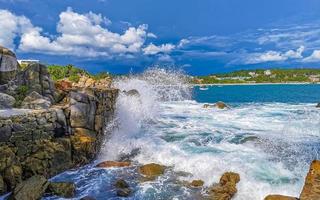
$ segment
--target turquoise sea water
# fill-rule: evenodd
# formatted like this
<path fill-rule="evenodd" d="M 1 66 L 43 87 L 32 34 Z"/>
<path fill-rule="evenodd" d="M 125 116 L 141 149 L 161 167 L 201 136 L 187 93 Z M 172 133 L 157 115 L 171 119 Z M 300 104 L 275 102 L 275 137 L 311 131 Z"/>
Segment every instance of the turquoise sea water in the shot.
<path fill-rule="evenodd" d="M 208 90 L 199 90 L 199 87 L 195 87 L 194 94 L 194 99 L 198 102 L 212 102 L 223 101 L 229 103 L 253 103 L 270 102 L 293 103 L 313 103 L 320 102 L 320 84 L 276 84 L 272 85 L 234 85 L 212 86 L 208 87 Z"/>

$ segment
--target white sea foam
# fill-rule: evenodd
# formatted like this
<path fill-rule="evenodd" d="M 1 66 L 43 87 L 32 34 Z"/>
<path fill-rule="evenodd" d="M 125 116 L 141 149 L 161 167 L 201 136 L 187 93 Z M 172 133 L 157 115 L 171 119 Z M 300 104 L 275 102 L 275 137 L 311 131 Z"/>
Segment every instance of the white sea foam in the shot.
<path fill-rule="evenodd" d="M 169 73 L 165 70 L 157 69 L 148 71 L 141 76 L 134 76 L 116 81 L 115 86 L 123 90 L 137 89 L 141 97 L 127 96 L 122 93 L 118 99 L 117 106 L 117 118 L 119 127 L 108 141 L 100 159 L 117 159 L 122 153 L 129 153 L 135 149 L 140 149 L 140 153 L 133 159 L 140 163 L 154 162 L 173 167 L 175 171 L 190 172 L 192 176 L 183 178 L 191 180 L 196 178 L 204 180 L 207 186 L 217 182 L 222 174 L 227 171 L 232 171 L 240 173 L 241 179 L 235 199 L 242 200 L 254 200 L 263 199 L 267 194 L 276 193 L 286 195 L 299 196 L 310 161 L 318 158 L 319 148 L 315 141 L 320 135 L 320 113 L 314 109 L 312 104 L 297 104 L 297 105 L 281 103 L 234 105 L 231 110 L 204 109 L 202 104 L 190 100 L 189 87 L 185 83 L 186 78 L 179 73 Z M 140 194 L 151 185 L 141 187 Z"/>

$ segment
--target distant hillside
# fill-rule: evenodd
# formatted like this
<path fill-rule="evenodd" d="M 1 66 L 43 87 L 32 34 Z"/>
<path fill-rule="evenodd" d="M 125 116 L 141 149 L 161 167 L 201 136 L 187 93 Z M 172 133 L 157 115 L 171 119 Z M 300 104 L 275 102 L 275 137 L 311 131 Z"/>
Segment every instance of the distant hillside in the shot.
<path fill-rule="evenodd" d="M 196 84 L 217 84 L 240 83 L 292 83 L 301 82 L 320 83 L 320 69 L 274 69 L 266 70 L 259 69 L 255 70 L 242 70 L 228 73 L 220 74 L 214 74 L 207 76 L 197 76 L 193 78 L 192 82 Z"/>

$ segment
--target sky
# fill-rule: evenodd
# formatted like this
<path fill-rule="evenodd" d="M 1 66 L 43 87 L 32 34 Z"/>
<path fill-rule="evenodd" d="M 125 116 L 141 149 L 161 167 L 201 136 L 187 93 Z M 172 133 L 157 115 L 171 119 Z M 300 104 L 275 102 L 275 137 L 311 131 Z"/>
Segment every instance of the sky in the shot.
<path fill-rule="evenodd" d="M 163 0 L 159 1 L 151 0 L 0 0 L 0 45 L 12 49 L 17 55 L 18 59 L 38 59 L 47 64 L 73 64 L 94 73 L 105 71 L 117 74 L 132 73 L 140 72 L 149 67 L 156 66 L 182 69 L 187 73 L 193 75 L 204 75 L 214 73 L 220 73 L 243 69 L 270 68 L 320 68 L 320 0 L 314 0 Z"/>

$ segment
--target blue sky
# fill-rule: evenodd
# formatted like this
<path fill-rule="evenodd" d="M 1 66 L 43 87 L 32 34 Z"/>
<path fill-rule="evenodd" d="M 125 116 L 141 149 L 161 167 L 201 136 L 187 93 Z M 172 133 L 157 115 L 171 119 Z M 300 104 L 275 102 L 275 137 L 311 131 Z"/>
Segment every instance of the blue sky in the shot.
<path fill-rule="evenodd" d="M 199 1 L 191 0 L 91 0 L 0 0 L 0 44 L 14 50 L 20 59 L 39 59 L 43 62 L 50 64 L 74 64 L 82 67 L 92 72 L 107 71 L 114 73 L 140 72 L 147 67 L 156 65 L 182 68 L 188 73 L 195 75 L 223 72 L 241 69 L 268 68 L 280 67 L 285 68 L 296 67 L 294 68 L 309 67 L 320 68 L 320 0 L 203 0 Z"/>

